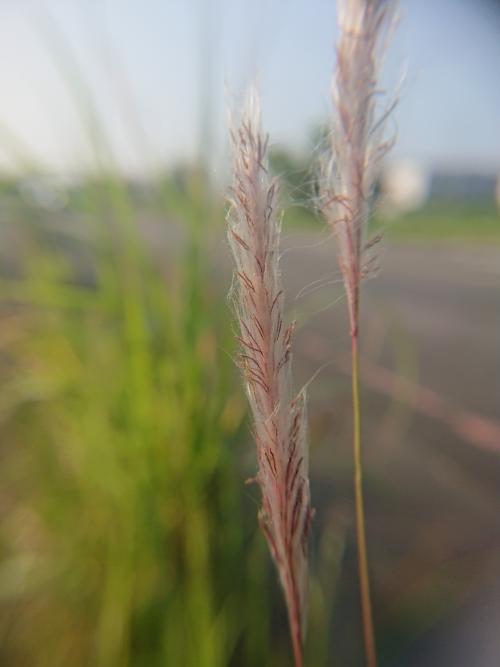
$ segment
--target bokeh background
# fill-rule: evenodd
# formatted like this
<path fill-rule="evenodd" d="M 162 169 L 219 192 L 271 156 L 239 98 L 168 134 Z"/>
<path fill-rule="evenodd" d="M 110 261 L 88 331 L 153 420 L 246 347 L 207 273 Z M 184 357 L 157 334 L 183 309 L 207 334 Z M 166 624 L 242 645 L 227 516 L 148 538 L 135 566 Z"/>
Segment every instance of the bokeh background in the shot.
<path fill-rule="evenodd" d="M 257 529 L 258 491 L 242 483 L 256 470 L 243 390 L 233 362 L 233 319 L 226 299 L 232 268 L 224 235 L 224 192 L 229 179 L 228 110 L 236 111 L 247 86 L 258 81 L 271 143 L 271 168 L 283 180 L 283 261 L 289 316 L 298 320 L 295 357 L 296 389 L 309 382 L 312 495 L 317 511 L 311 548 L 311 593 L 307 665 L 363 665 L 353 510 L 348 329 L 333 240 L 314 212 L 314 168 L 330 110 L 329 87 L 335 59 L 336 11 L 334 0 L 233 0 L 2 0 L 0 18 L 0 664 L 12 667 L 155 667 L 249 667 L 290 665 L 285 611 L 263 539 Z M 401 0 L 401 18 L 385 63 L 383 86 L 400 101 L 387 130 L 398 137 L 379 178 L 373 228 L 384 233 L 378 274 L 363 290 L 363 397 L 368 535 L 380 663 L 389 667 L 492 667 L 500 663 L 500 306 L 500 80 L 500 4 L 492 0 Z"/>

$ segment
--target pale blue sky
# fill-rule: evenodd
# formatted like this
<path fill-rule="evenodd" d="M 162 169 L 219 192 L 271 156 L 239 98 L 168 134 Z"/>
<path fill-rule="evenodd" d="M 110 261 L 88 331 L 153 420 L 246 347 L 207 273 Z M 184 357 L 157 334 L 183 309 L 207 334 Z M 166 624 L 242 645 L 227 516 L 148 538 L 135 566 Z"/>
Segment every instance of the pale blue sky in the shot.
<path fill-rule="evenodd" d="M 195 156 L 204 122 L 213 128 L 216 169 L 224 153 L 227 95 L 238 97 L 248 83 L 257 78 L 262 90 L 265 120 L 273 142 L 303 148 L 312 129 L 325 118 L 329 108 L 329 87 L 333 65 L 336 28 L 334 0 L 0 0 L 0 164 L 11 164 L 21 152 L 19 146 L 55 170 L 77 170 L 92 163 L 92 150 L 78 114 L 86 109 L 84 97 L 78 98 L 78 82 L 69 85 L 64 76 L 76 81 L 67 53 L 59 47 L 53 32 L 60 33 L 76 58 L 98 106 L 115 159 L 125 169 L 135 172 Z M 388 56 L 385 81 L 388 88 L 396 84 L 404 61 L 408 72 L 396 116 L 399 140 L 393 157 L 416 159 L 424 164 L 478 170 L 500 170 L 500 10 L 493 0 L 401 0 L 401 22 Z"/>

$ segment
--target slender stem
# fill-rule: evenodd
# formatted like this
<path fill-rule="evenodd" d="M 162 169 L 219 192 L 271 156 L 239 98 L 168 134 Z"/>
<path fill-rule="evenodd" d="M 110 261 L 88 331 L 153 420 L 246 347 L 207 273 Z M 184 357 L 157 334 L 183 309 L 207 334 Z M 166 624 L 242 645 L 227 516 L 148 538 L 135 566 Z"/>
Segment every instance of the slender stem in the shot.
<path fill-rule="evenodd" d="M 303 667 L 303 659 L 302 640 L 300 635 L 300 631 L 297 627 L 292 630 L 292 639 L 294 658 L 295 667 Z"/>
<path fill-rule="evenodd" d="M 365 650 L 367 667 L 376 667 L 377 663 L 375 637 L 374 633 L 367 551 L 365 523 L 365 514 L 363 488 L 363 478 L 361 434 L 360 382 L 359 377 L 359 335 L 356 330 L 351 337 L 352 349 L 352 387 L 353 409 L 353 426 L 354 432 L 353 436 L 355 479 L 355 495 L 358 553 L 361 604 L 362 608 L 363 628 Z"/>
<path fill-rule="evenodd" d="M 289 611 L 289 623 L 293 649 L 295 667 L 303 667 L 303 654 L 302 631 L 302 625 L 301 612 L 298 594 L 297 585 L 292 567 L 290 567 L 290 577 L 291 599 L 286 601 Z"/>

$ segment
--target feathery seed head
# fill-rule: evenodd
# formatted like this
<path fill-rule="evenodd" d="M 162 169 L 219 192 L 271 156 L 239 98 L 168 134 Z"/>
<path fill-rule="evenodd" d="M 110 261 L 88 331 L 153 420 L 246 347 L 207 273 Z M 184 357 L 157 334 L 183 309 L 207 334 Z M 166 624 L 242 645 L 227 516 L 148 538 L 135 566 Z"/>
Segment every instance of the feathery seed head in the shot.
<path fill-rule="evenodd" d="M 337 48 L 337 65 L 332 87 L 332 98 L 336 109 L 330 133 L 330 145 L 321 167 L 320 206 L 326 219 L 336 234 L 340 266 L 343 273 L 348 301 L 352 332 L 357 331 L 359 283 L 371 268 L 364 260 L 364 251 L 374 246 L 375 240 L 366 241 L 366 232 L 377 168 L 381 159 L 393 143 L 384 139 L 385 121 L 394 107 L 394 103 L 377 114 L 377 100 L 382 92 L 378 88 L 378 74 L 389 30 L 393 22 L 396 4 L 395 0 L 339 0 L 340 37 Z"/>
<path fill-rule="evenodd" d="M 304 392 L 292 399 L 290 371 L 293 325 L 285 325 L 284 294 L 281 284 L 279 265 L 280 216 L 277 202 L 279 186 L 277 180 L 270 177 L 267 168 L 267 137 L 262 133 L 259 98 L 256 92 L 252 91 L 239 124 L 232 129 L 231 136 L 234 150 L 233 183 L 229 196 L 228 235 L 236 266 L 233 294 L 239 326 L 240 362 L 252 411 L 259 470 L 257 478 L 262 494 L 262 507 L 259 513 L 260 523 L 279 573 L 287 604 L 297 665 L 301 660 L 301 643 L 304 635 L 307 591 L 307 545 L 312 515 L 309 492 L 305 405 Z"/>

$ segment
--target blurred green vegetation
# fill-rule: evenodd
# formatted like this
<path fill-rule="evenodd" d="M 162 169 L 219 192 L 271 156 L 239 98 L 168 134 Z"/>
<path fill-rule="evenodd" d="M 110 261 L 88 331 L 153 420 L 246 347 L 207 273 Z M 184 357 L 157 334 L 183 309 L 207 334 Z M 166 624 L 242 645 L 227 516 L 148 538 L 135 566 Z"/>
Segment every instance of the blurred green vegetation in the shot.
<path fill-rule="evenodd" d="M 201 169 L 180 168 L 150 181 L 128 181 L 120 175 L 95 99 L 71 47 L 50 21 L 46 34 L 47 50 L 65 85 L 93 155 L 92 175 L 63 179 L 53 178 L 9 129 L 2 127 L 2 143 L 23 175 L 0 178 L 0 429 L 2 460 L 0 483 L 0 663 L 14 667 L 133 667 L 163 665 L 175 667 L 283 667 L 291 662 L 285 609 L 265 542 L 257 527 L 258 491 L 246 488 L 243 480 L 256 470 L 241 382 L 232 360 L 233 335 L 227 303 L 213 277 L 212 247 L 221 248 L 224 214 L 220 200 L 215 200 Z M 343 533 L 325 533 L 317 549 L 318 574 L 312 582 L 308 655 L 312 665 L 322 665 L 328 656 L 330 614 L 343 551 Z M 245 452 L 251 452 L 252 467 L 245 466 Z M 138 131 L 132 113 L 130 132 Z"/>
<path fill-rule="evenodd" d="M 184 665 L 269 664 L 268 560 L 262 540 L 255 538 L 255 514 L 244 511 L 240 448 L 236 441 L 244 415 L 243 399 L 232 391 L 231 333 L 226 305 L 212 289 L 204 259 L 214 208 L 197 181 L 189 184 L 189 197 L 173 196 L 174 187 L 161 186 L 156 208 L 164 224 L 155 245 L 167 254 L 158 258 L 144 236 L 132 198 L 122 183 L 111 177 L 82 187 L 71 213 L 50 215 L 38 209 L 17 208 L 17 217 L 2 217 L 3 255 L 0 289 L 2 319 L 0 413 L 2 448 L 0 612 L 0 663 L 8 665 L 104 665 Z M 173 251 L 168 242 L 177 218 L 182 218 L 184 238 Z"/>
<path fill-rule="evenodd" d="M 442 201 L 431 201 L 415 212 L 397 216 L 388 221 L 376 220 L 374 224 L 382 229 L 388 238 L 407 240 L 437 241 L 441 239 L 445 241 L 484 242 L 500 242 L 500 213 L 492 203 L 478 201 L 460 202 Z"/>
<path fill-rule="evenodd" d="M 0 303 L 0 436 L 3 444 L 0 501 L 0 664 L 31 667 L 172 665 L 186 667 L 288 665 L 290 658 L 285 609 L 264 539 L 257 527 L 258 491 L 249 491 L 243 480 L 255 470 L 253 447 L 245 419 L 246 404 L 232 357 L 233 339 L 229 309 L 215 275 L 212 248 L 220 253 L 224 215 L 219 203 L 211 198 L 199 172 L 185 171 L 144 186 L 130 185 L 112 175 L 84 181 L 66 191 L 65 204 L 57 211 L 42 205 L 53 198 L 32 199 L 12 184 L 0 202 Z M 308 658 L 313 665 L 328 665 L 331 620 L 344 548 L 344 530 L 333 524 L 318 539 L 311 590 Z M 251 454 L 251 467 L 246 470 L 245 453 Z"/>
<path fill-rule="evenodd" d="M 372 229 L 377 232 L 383 232 L 385 238 L 396 241 L 423 242 L 438 242 L 483 243 L 500 243 L 500 215 L 493 205 L 475 202 L 459 205 L 453 202 L 438 201 L 427 204 L 417 211 L 388 217 L 376 216 L 372 222 Z M 288 225 L 314 229 L 318 229 L 325 224 L 312 210 L 300 204 L 296 204 L 286 212 L 286 220 Z"/>

